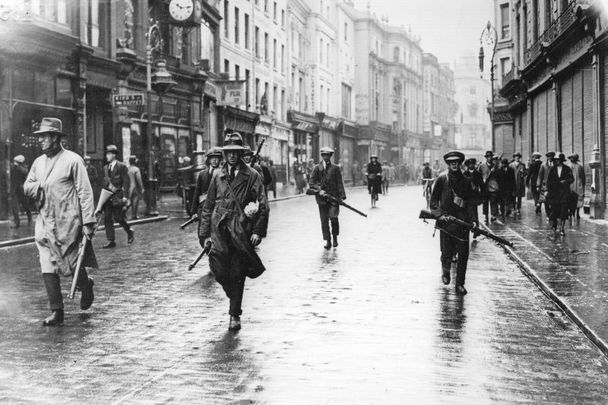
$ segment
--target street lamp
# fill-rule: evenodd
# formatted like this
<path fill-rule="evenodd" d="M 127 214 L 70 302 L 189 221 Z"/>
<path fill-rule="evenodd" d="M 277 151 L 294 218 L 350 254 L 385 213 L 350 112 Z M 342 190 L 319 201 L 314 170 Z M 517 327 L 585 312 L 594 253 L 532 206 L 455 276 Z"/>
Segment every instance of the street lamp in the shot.
<path fill-rule="evenodd" d="M 489 21 L 481 34 L 480 39 L 479 66 L 483 79 L 484 61 L 484 45 L 493 50 L 490 62 L 491 99 L 491 109 L 490 113 L 491 119 L 492 149 L 493 151 L 495 148 L 495 139 L 494 116 L 494 84 L 495 76 L 494 78 L 495 66 L 494 61 L 496 52 L 496 48 L 498 35 L 496 30 Z"/>
<path fill-rule="evenodd" d="M 161 59 L 157 60 L 155 64 L 155 71 L 152 75 L 153 52 L 160 52 L 163 44 L 158 21 L 154 22 L 151 19 L 149 28 L 146 37 L 146 79 L 147 87 L 146 91 L 147 117 L 147 125 L 146 136 L 148 148 L 148 177 L 147 210 L 146 214 L 150 216 L 156 216 L 159 214 L 156 206 L 157 200 L 157 184 L 158 180 L 154 169 L 155 164 L 154 143 L 152 121 L 152 92 L 153 88 L 159 95 L 161 95 L 177 84 L 173 79 L 171 75 L 166 68 L 166 61 Z"/>

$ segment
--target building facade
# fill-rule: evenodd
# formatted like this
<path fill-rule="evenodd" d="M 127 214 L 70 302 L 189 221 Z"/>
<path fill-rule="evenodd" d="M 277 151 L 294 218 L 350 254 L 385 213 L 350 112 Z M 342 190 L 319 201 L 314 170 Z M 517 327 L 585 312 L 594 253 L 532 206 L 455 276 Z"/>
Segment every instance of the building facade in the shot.
<path fill-rule="evenodd" d="M 454 66 L 454 78 L 457 110 L 455 116 L 455 142 L 458 149 L 465 151 L 467 156 L 482 158 L 486 150 L 492 150 L 491 123 L 487 108 L 490 97 L 490 82 L 480 77 L 477 57 L 473 55 L 459 57 Z"/>
<path fill-rule="evenodd" d="M 160 189 L 173 189 L 176 183 L 179 158 L 205 148 L 213 142 L 214 105 L 217 94 L 214 83 L 217 56 L 213 51 L 218 48 L 217 29 L 220 18 L 216 8 L 207 2 L 199 2 L 203 23 L 186 29 L 170 23 L 166 2 L 152 0 L 92 1 L 84 3 L 74 0 L 51 0 L 18 3 L 6 10 L 0 23 L 0 30 L 3 40 L 0 46 L 0 91 L 3 107 L 0 111 L 0 138 L 4 146 L 0 158 L 6 164 L 0 174 L 0 188 L 4 191 L 0 203 L 0 215 L 6 217 L 9 206 L 9 163 L 14 155 L 23 154 L 29 164 L 41 153 L 31 131 L 43 116 L 54 116 L 62 119 L 65 134 L 64 146 L 81 154 L 88 154 L 99 169 L 103 163 L 104 146 L 115 143 L 121 151 L 120 159 L 127 161 L 130 155 L 137 155 L 145 169 L 150 161 L 158 162 Z M 146 34 L 150 18 L 158 21 L 163 44 L 154 53 L 155 62 L 163 59 L 176 84 L 166 92 L 152 94 L 150 121 L 146 105 L 116 106 L 113 102 L 115 94 L 146 94 Z M 147 144 L 146 134 L 148 122 L 152 125 L 152 145 Z M 202 82 L 200 73 L 204 66 L 208 79 Z"/>
<path fill-rule="evenodd" d="M 527 1 L 497 2 L 497 14 L 502 15 L 502 7 L 507 3 L 510 17 L 500 24 L 506 26 L 510 23 L 512 68 L 502 76 L 500 94 L 507 100 L 506 107 L 513 129 L 511 137 L 515 150 L 520 150 L 525 157 L 532 152 L 560 151 L 568 155 L 576 152 L 585 168 L 588 187 L 587 194 L 592 218 L 603 218 L 606 202 L 606 110 L 606 43 L 606 12 L 604 3 L 600 1 L 571 0 L 549 1 L 527 0 Z M 500 140 L 497 136 L 497 143 L 509 144 L 506 140 Z"/>

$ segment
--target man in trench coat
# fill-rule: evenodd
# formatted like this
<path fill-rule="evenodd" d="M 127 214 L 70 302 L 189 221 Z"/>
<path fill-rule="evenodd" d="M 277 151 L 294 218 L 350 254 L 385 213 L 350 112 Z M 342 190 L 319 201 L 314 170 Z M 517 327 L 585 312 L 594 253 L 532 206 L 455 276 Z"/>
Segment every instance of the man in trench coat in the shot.
<path fill-rule="evenodd" d="M 38 249 L 42 273 L 52 313 L 42 322 L 46 326 L 55 326 L 62 325 L 64 320 L 64 307 L 59 276 L 73 276 L 77 263 L 79 248 L 83 234 L 91 238 L 96 221 L 93 192 L 83 159 L 75 153 L 61 147 L 62 123 L 58 118 L 43 118 L 39 130 L 34 132 L 38 137 L 38 141 L 44 153 L 34 161 L 24 186 L 25 194 L 36 201 L 39 211 L 35 226 L 35 242 Z M 91 306 L 94 298 L 93 291 L 93 280 L 88 277 L 85 266 L 97 267 L 94 253 L 88 241 L 83 264 L 80 270 L 77 285 L 82 293 L 80 304 L 82 310 L 86 310 Z"/>
<path fill-rule="evenodd" d="M 209 255 L 210 267 L 216 279 L 222 286 L 230 301 L 229 313 L 230 317 L 229 329 L 235 331 L 241 328 L 242 301 L 246 277 L 255 278 L 263 274 L 265 267 L 254 249 L 266 235 L 269 213 L 269 209 L 260 174 L 241 159 L 244 149 L 241 134 L 233 133 L 226 136 L 223 149 L 226 162 L 222 168 L 214 172 L 203 207 L 200 220 L 199 239 L 202 245 L 213 244 Z"/>
<path fill-rule="evenodd" d="M 551 215 L 550 217 L 553 230 L 556 232 L 559 225 L 561 237 L 565 235 L 564 225 L 568 215 L 569 204 L 571 197 L 571 184 L 574 180 L 572 170 L 564 163 L 566 159 L 564 153 L 560 153 L 555 157 L 553 166 L 549 169 L 547 177 L 547 201 L 551 207 Z"/>

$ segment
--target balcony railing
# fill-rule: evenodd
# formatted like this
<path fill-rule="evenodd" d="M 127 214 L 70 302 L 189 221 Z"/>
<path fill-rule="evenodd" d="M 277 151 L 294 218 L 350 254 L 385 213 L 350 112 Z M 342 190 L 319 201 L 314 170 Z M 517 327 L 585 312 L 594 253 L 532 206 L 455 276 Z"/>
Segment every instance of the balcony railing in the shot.
<path fill-rule="evenodd" d="M 580 4 L 585 4 L 589 2 L 589 0 L 573 0 L 568 5 L 564 11 L 558 17 L 540 36 L 536 42 L 529 48 L 525 52 L 525 65 L 527 66 L 540 56 L 544 47 L 546 47 L 552 43 L 572 26 L 576 20 L 576 6 Z"/>

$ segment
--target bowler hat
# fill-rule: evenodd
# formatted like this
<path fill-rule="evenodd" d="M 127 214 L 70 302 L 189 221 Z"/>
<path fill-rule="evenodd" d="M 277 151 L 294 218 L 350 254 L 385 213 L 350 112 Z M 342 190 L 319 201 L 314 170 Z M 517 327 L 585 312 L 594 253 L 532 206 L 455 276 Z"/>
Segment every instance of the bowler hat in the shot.
<path fill-rule="evenodd" d="M 443 157 L 445 162 L 455 161 L 459 161 L 461 162 L 465 160 L 465 156 L 463 153 L 456 151 L 451 151 L 447 153 Z"/>
<path fill-rule="evenodd" d="M 503 158 L 501 161 L 502 164 L 505 165 L 509 165 L 509 160 L 507 158 Z"/>
<path fill-rule="evenodd" d="M 562 162 L 566 161 L 566 159 L 565 154 L 560 152 L 561 153 L 557 154 L 557 159 Z"/>
<path fill-rule="evenodd" d="M 116 145 L 111 144 L 106 147 L 105 153 L 111 153 L 118 154 L 119 152 L 119 151 Z"/>
<path fill-rule="evenodd" d="M 513 154 L 514 159 L 516 157 L 520 157 L 521 159 L 522 155 L 520 152 L 517 152 Z"/>
<path fill-rule="evenodd" d="M 554 158 L 556 155 L 556 153 L 554 152 L 549 152 L 544 155 L 548 158 Z"/>
<path fill-rule="evenodd" d="M 320 153 L 321 155 L 326 154 L 335 154 L 334 149 L 331 148 L 327 146 L 325 146 L 320 149 Z"/>
<path fill-rule="evenodd" d="M 224 145 L 222 149 L 224 151 L 236 150 L 237 151 L 244 151 L 242 136 L 238 132 L 234 132 L 226 135 L 224 141 Z"/>
<path fill-rule="evenodd" d="M 494 155 L 493 151 L 486 151 L 485 155 L 483 156 L 487 158 L 492 158 Z"/>
<path fill-rule="evenodd" d="M 62 122 L 59 118 L 43 117 L 40 123 L 39 129 L 33 132 L 36 134 L 40 134 L 51 133 L 55 134 L 64 135 L 62 128 Z"/>

